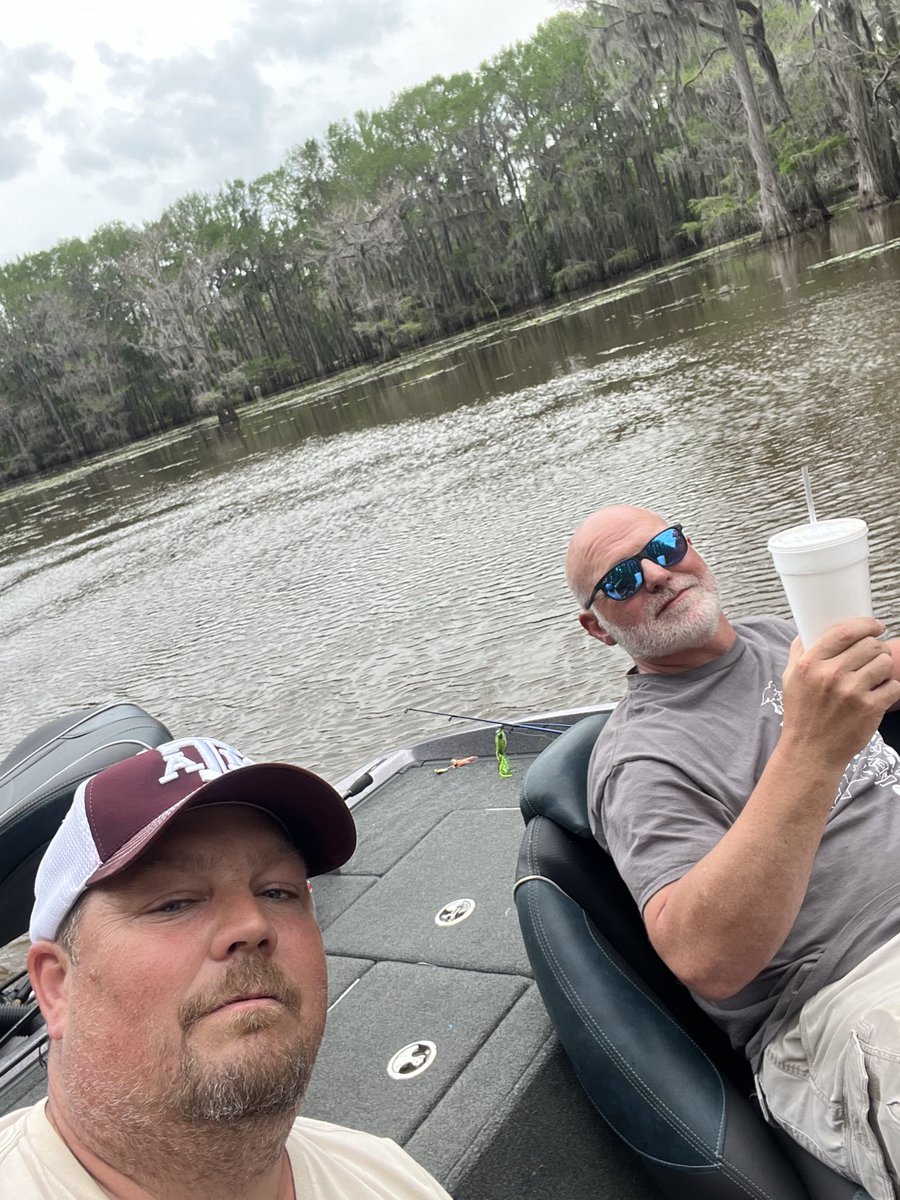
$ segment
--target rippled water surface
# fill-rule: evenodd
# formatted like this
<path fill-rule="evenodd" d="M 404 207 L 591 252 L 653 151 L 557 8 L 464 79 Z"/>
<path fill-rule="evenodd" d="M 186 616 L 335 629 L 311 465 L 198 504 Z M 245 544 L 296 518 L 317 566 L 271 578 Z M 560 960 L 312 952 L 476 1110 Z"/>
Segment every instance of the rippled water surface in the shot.
<path fill-rule="evenodd" d="M 391 746 L 445 724 L 404 710 L 410 705 L 494 717 L 618 697 L 626 659 L 583 636 L 563 580 L 562 561 L 569 534 L 590 509 L 611 500 L 644 503 L 683 523 L 718 573 L 730 615 L 787 609 L 764 548 L 769 532 L 805 518 L 798 468 L 810 463 L 820 515 L 860 515 L 870 523 L 876 610 L 900 633 L 895 513 L 900 435 L 896 414 L 900 331 L 900 209 L 862 217 L 848 212 L 826 230 L 768 250 L 748 246 L 656 273 L 647 279 L 444 344 L 405 362 L 343 378 L 245 410 L 238 434 L 205 423 L 44 481 L 0 494 L 0 755 L 42 721 L 81 705 L 122 697 L 140 702 L 178 733 L 215 732 L 255 755 L 293 758 L 336 778 Z"/>

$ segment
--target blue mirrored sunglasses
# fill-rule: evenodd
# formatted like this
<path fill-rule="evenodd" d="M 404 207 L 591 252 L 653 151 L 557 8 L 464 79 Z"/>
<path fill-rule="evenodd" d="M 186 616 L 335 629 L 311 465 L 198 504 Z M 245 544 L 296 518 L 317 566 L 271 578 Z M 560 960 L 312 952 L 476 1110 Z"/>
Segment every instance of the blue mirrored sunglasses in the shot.
<path fill-rule="evenodd" d="M 634 556 L 623 560 L 613 566 L 598 582 L 585 606 L 585 610 L 590 610 L 599 592 L 603 592 L 607 598 L 618 601 L 624 601 L 636 594 L 643 584 L 644 578 L 640 563 L 646 558 L 661 566 L 670 567 L 680 562 L 687 554 L 688 544 L 680 524 L 675 524 L 658 534 Z"/>

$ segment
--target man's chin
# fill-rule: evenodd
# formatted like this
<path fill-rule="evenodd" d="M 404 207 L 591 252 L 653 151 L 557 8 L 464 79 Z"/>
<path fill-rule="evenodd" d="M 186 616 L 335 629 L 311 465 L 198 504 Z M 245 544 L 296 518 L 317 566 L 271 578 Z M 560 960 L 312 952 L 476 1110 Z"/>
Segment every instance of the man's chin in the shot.
<path fill-rule="evenodd" d="M 176 1110 L 191 1122 L 219 1124 L 273 1117 L 279 1114 L 295 1115 L 307 1087 L 315 1058 L 309 1047 L 298 1042 L 296 1036 L 291 1040 L 249 1036 L 215 1052 L 203 1053 L 198 1046 L 184 1061 L 174 1100 Z"/>
<path fill-rule="evenodd" d="M 720 611 L 719 607 L 704 613 L 696 608 L 689 608 L 693 603 L 689 598 L 661 612 L 655 619 L 658 623 L 649 629 L 624 631 L 621 635 L 616 635 L 620 646 L 635 660 L 656 660 L 666 658 L 702 648 L 714 636 L 719 624 Z"/>

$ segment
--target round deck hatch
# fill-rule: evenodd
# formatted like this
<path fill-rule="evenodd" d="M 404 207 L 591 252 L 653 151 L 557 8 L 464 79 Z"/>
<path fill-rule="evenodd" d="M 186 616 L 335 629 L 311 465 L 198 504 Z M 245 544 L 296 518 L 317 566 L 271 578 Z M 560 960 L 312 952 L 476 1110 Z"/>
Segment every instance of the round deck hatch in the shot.
<path fill-rule="evenodd" d="M 415 1077 L 425 1071 L 435 1061 L 437 1050 L 435 1044 L 425 1039 L 406 1045 L 393 1056 L 388 1064 L 387 1070 L 390 1077 L 397 1080 L 403 1080 Z"/>
<path fill-rule="evenodd" d="M 468 918 L 475 909 L 475 900 L 463 898 L 448 903 L 435 915 L 435 924 L 441 927 L 448 927 L 456 924 Z"/>

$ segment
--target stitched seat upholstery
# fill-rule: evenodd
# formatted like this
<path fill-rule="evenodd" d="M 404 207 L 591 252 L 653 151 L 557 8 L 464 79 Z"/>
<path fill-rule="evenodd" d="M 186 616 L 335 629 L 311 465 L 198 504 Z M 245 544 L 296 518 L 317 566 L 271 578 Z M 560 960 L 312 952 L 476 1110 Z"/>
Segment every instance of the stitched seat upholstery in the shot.
<path fill-rule="evenodd" d="M 515 900 L 526 949 L 548 1013 L 580 1081 L 597 1110 L 619 1136 L 637 1152 L 665 1195 L 681 1200 L 869 1200 L 866 1192 L 833 1172 L 762 1120 L 748 1066 L 652 950 L 636 906 L 609 858 L 591 836 L 587 815 L 587 769 L 593 745 L 609 713 L 583 718 L 539 755 L 526 775 L 520 803 L 527 825 L 519 857 Z"/>

